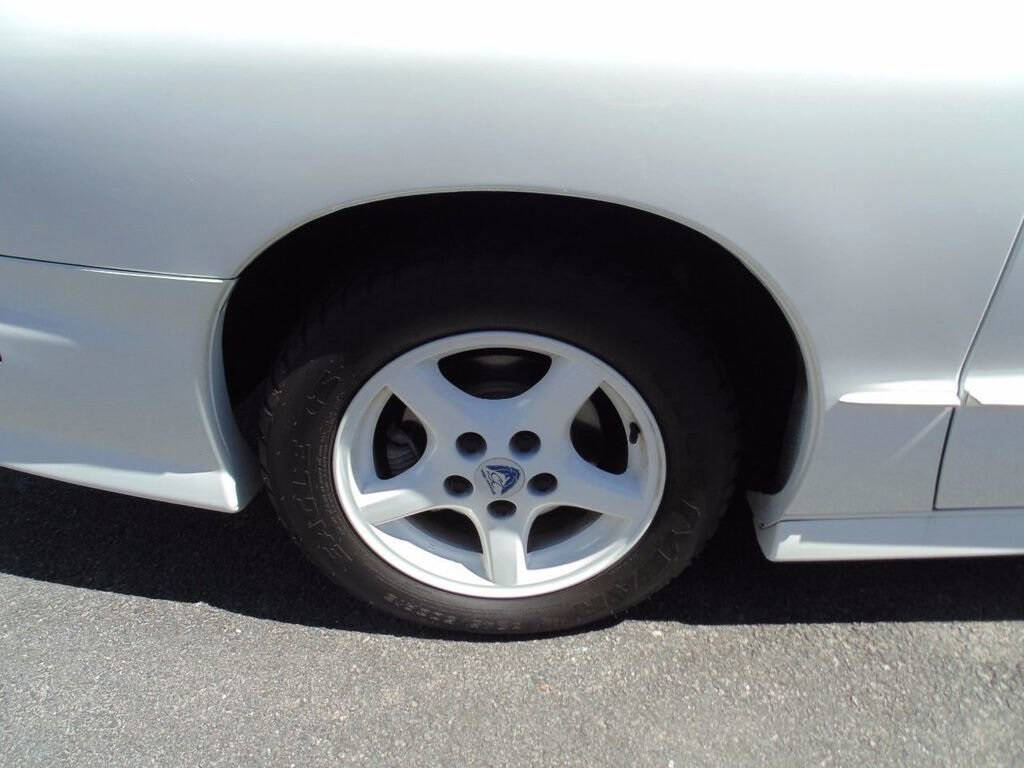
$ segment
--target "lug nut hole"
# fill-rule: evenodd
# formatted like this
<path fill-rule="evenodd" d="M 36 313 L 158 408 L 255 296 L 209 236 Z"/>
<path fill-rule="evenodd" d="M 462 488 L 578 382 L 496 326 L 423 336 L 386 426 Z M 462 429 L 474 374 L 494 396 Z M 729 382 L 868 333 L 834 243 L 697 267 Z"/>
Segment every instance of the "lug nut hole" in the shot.
<path fill-rule="evenodd" d="M 538 494 L 547 494 L 555 490 L 557 486 L 557 479 L 553 474 L 547 473 L 541 473 L 531 478 L 528 484 L 529 491 Z"/>
<path fill-rule="evenodd" d="M 462 497 L 467 495 L 472 492 L 473 487 L 470 481 L 464 477 L 456 475 L 450 475 L 444 481 L 444 486 L 448 493 L 456 497 Z"/>
<path fill-rule="evenodd" d="M 516 510 L 515 503 L 505 500 L 496 500 L 491 502 L 487 506 L 488 512 L 493 516 L 499 518 L 505 518 L 514 514 Z"/>
<path fill-rule="evenodd" d="M 540 448 L 540 437 L 531 431 L 519 431 L 512 436 L 509 444 L 512 451 L 517 454 L 522 455 L 526 455 L 534 453 Z"/>
<path fill-rule="evenodd" d="M 482 436 L 477 433 L 471 432 L 467 432 L 462 434 L 457 438 L 456 443 L 457 450 L 464 456 L 468 457 L 481 456 L 486 450 L 486 442 Z"/>

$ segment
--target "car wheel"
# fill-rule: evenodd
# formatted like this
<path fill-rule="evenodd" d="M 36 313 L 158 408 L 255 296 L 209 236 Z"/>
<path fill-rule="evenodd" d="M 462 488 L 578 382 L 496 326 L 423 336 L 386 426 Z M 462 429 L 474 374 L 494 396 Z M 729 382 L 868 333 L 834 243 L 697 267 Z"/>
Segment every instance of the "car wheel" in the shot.
<path fill-rule="evenodd" d="M 313 310 L 285 349 L 272 375 L 261 423 L 261 455 L 267 487 L 282 520 L 306 555 L 332 579 L 364 600 L 406 619 L 459 631 L 533 633 L 574 627 L 621 612 L 668 582 L 685 567 L 712 532 L 729 500 L 736 470 L 737 437 L 731 397 L 722 374 L 682 296 L 639 276 L 540 260 L 514 268 L 479 257 L 431 261 L 363 277 Z"/>

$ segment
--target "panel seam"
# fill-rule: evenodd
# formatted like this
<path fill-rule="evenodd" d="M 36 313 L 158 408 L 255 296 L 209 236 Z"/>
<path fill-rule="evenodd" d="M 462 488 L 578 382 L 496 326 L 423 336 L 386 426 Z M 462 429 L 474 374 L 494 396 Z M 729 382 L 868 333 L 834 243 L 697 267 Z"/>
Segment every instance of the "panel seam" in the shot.
<path fill-rule="evenodd" d="M 5 254 L 0 254 L 0 259 L 7 259 L 44 265 L 68 267 L 106 273 L 113 273 L 131 276 L 166 278 L 200 282 L 212 282 L 223 283 L 232 282 L 235 278 L 223 278 L 210 275 L 198 275 L 179 273 L 172 273 L 91 265 L 71 262 L 57 261 Z"/>
<path fill-rule="evenodd" d="M 961 406 L 965 404 L 966 393 L 964 387 L 966 375 L 971 356 L 974 351 L 985 323 L 991 313 L 994 301 L 1008 274 L 1011 265 L 1024 237 L 1024 218 L 1022 218 L 1012 241 L 997 278 L 961 363 L 957 372 L 957 391 L 960 397 Z"/>
<path fill-rule="evenodd" d="M 954 421 L 957 415 L 957 408 L 952 408 L 947 424 L 945 435 L 940 453 L 940 458 L 936 473 L 935 483 L 933 497 L 932 511 L 938 510 L 938 498 L 941 479 L 944 466 L 945 458 L 953 426 Z"/>

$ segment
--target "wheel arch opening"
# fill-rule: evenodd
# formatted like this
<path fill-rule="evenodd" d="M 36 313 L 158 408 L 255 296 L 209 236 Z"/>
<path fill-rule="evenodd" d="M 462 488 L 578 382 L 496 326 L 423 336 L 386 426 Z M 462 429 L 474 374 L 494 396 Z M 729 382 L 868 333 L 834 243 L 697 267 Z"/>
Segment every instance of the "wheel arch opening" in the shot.
<path fill-rule="evenodd" d="M 741 484 L 749 489 L 773 494 L 784 485 L 794 466 L 800 437 L 798 433 L 807 398 L 806 366 L 797 339 L 779 304 L 760 280 L 729 250 L 702 233 L 670 219 L 621 204 L 549 194 L 510 192 L 448 192 L 401 197 L 353 206 L 312 220 L 278 239 L 245 267 L 234 286 L 225 312 L 222 345 L 229 397 L 244 434 L 249 437 L 264 383 L 281 348 L 306 311 L 321 294 L 386 261 L 415 258 L 456 238 L 478 240 L 482 247 L 497 238 L 514 249 L 558 248 L 560 242 L 573 241 L 572 252 L 586 259 L 626 259 L 652 281 L 666 281 L 678 288 L 680 300 L 696 303 L 735 392 L 741 415 Z"/>

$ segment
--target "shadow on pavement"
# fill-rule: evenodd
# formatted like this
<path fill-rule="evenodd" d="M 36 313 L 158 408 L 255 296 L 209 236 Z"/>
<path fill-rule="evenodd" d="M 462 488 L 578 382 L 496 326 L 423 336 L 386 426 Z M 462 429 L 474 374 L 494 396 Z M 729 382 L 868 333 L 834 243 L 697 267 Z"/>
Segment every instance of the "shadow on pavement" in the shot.
<path fill-rule="evenodd" d="M 231 516 L 109 494 L 0 469 L 0 572 L 72 586 L 182 602 L 201 602 L 244 615 L 312 626 L 401 635 L 438 636 L 372 610 L 335 587 L 306 562 L 279 525 L 264 498 L 257 499 L 243 514 Z M 774 564 L 764 560 L 756 544 L 747 509 L 737 503 L 704 554 L 683 576 L 627 615 L 629 619 L 675 621 L 693 624 L 759 624 L 835 622 L 1024 620 L 1024 557 L 979 559 L 856 563 Z"/>

